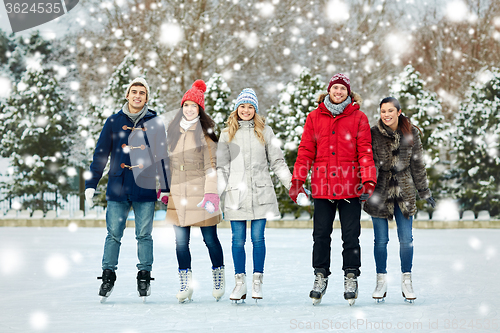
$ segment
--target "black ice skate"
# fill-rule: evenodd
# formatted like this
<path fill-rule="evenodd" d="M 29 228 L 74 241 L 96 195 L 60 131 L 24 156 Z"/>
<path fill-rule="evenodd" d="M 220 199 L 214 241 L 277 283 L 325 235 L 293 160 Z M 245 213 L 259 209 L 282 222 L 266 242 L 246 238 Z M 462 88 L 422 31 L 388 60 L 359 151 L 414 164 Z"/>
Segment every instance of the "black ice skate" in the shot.
<path fill-rule="evenodd" d="M 357 277 L 355 273 L 346 270 L 346 274 L 344 278 L 344 286 L 345 290 L 344 293 L 344 298 L 348 301 L 350 306 L 354 305 L 356 298 L 357 300 L 358 294 L 358 286 Z"/>
<path fill-rule="evenodd" d="M 145 302 L 147 296 L 150 296 L 151 290 L 150 285 L 150 281 L 155 279 L 150 277 L 150 271 L 142 270 L 138 272 L 137 277 L 137 284 L 138 296 L 143 298 L 143 302 Z"/>
<path fill-rule="evenodd" d="M 101 300 L 100 298 L 101 303 L 104 303 L 110 295 L 114 287 L 114 284 L 116 280 L 116 273 L 109 269 L 105 269 L 103 272 L 101 277 L 97 277 L 97 279 L 101 279 L 102 283 L 99 290 L 99 296 L 101 296 Z"/>
<path fill-rule="evenodd" d="M 326 289 L 328 284 L 328 277 L 326 277 L 326 270 L 324 269 L 315 269 L 315 279 L 314 284 L 309 296 L 313 301 L 313 305 L 319 305 L 321 302 L 322 296 L 326 293 Z"/>

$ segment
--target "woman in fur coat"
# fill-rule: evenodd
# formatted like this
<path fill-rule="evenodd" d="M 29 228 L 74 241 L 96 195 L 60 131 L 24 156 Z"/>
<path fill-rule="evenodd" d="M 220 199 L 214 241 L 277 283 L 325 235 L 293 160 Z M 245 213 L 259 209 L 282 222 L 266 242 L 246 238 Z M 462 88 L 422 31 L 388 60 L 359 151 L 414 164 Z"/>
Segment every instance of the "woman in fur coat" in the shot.
<path fill-rule="evenodd" d="M 388 220 L 396 220 L 398 236 L 400 244 L 400 254 L 402 277 L 402 293 L 406 300 L 413 301 L 416 297 L 412 287 L 411 273 L 413 253 L 412 220 L 416 211 L 416 192 L 434 208 L 435 204 L 428 186 L 427 176 L 423 156 L 423 150 L 418 128 L 410 123 L 410 119 L 403 115 L 398 99 L 391 97 L 387 97 L 380 102 L 380 119 L 377 124 L 371 128 L 373 155 L 378 174 L 376 187 L 372 197 L 365 203 L 364 210 L 372 217 L 374 232 L 374 253 L 377 276 L 377 285 L 372 297 L 379 301 L 384 299 L 387 289 L 386 272 L 388 233 Z"/>

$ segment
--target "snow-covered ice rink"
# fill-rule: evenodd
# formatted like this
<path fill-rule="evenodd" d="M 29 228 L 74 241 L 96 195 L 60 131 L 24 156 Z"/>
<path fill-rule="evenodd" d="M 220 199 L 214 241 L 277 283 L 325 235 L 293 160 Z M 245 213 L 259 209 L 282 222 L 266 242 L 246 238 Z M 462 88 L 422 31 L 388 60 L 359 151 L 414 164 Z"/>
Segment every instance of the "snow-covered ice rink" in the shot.
<path fill-rule="evenodd" d="M 173 232 L 171 226 L 154 229 L 155 262 L 153 268 L 152 294 L 144 304 L 136 294 L 136 246 L 133 229 L 127 228 L 123 239 L 115 289 L 107 302 L 101 305 L 97 293 L 100 281 L 95 278 L 101 274 L 100 264 L 106 230 L 102 228 L 18 228 L 2 227 L 0 233 L 0 332 L 145 332 L 306 332 L 315 331 L 370 332 L 500 332 L 500 290 L 499 229 L 414 230 L 415 254 L 413 272 L 413 284 L 418 298 L 414 304 L 405 303 L 401 294 L 397 233 L 393 228 L 390 232 L 388 267 L 389 285 L 386 302 L 378 304 L 370 297 L 375 285 L 375 272 L 373 256 L 373 230 L 362 228 L 362 274 L 359 279 L 359 297 L 352 308 L 343 298 L 340 231 L 334 230 L 332 249 L 332 271 L 327 292 L 320 306 L 313 306 L 308 296 L 314 280 L 311 264 L 312 237 L 310 229 L 266 229 L 267 252 L 263 288 L 265 298 L 257 304 L 250 298 L 245 304 L 232 304 L 228 297 L 234 285 L 230 230 L 220 228 L 219 234 L 224 251 L 226 268 L 226 293 L 219 303 L 212 298 L 211 267 L 207 251 L 198 228 L 193 228 L 191 244 L 193 277 L 196 285 L 192 303 L 179 304 L 175 296 L 179 286 Z M 247 273 L 252 273 L 251 244 L 247 239 Z"/>

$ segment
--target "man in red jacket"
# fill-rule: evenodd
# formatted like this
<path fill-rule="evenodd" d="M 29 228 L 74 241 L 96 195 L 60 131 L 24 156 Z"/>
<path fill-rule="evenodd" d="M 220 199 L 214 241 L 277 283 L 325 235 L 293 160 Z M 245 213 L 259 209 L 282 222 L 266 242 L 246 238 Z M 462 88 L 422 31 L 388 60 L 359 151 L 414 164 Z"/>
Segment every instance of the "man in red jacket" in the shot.
<path fill-rule="evenodd" d="M 313 233 L 313 267 L 315 271 L 315 281 L 310 296 L 313 300 L 313 304 L 319 304 L 326 291 L 330 269 L 331 237 L 336 210 L 339 209 L 343 245 L 344 297 L 352 305 L 357 297 L 357 278 L 360 274 L 361 265 L 359 240 L 360 230 L 361 202 L 367 200 L 373 192 L 376 182 L 376 173 L 372 152 L 370 127 L 367 116 L 360 109 L 361 98 L 358 94 L 351 92 L 349 78 L 342 74 L 335 74 L 330 81 L 327 92 L 318 98 L 318 108 L 311 112 L 307 117 L 294 168 L 290 196 L 296 203 L 298 194 L 304 192 L 303 185 L 312 166 L 311 189 L 314 200 Z"/>

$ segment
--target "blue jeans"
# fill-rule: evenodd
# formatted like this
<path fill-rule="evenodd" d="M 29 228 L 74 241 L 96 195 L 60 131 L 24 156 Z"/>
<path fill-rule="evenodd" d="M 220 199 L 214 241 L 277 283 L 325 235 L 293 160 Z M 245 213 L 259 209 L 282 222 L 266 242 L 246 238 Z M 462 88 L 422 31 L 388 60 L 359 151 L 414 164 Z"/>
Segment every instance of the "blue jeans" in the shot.
<path fill-rule="evenodd" d="M 401 269 L 402 273 L 411 272 L 412 267 L 413 253 L 412 221 L 414 217 L 405 218 L 397 204 L 395 204 L 394 215 L 397 226 L 397 230 L 400 246 L 400 253 Z M 377 273 L 387 273 L 386 267 L 387 265 L 387 244 L 389 240 L 389 235 L 388 220 L 384 218 L 380 218 L 372 217 L 374 233 L 374 254 Z"/>
<path fill-rule="evenodd" d="M 246 261 L 245 247 L 246 237 L 246 221 L 237 221 L 231 221 L 232 239 L 232 252 L 235 274 L 246 273 L 245 267 Z M 259 219 L 255 220 L 251 220 L 251 239 L 253 246 L 253 272 L 264 273 L 264 264 L 266 251 L 264 233 L 266 223 L 266 219 Z"/>
<path fill-rule="evenodd" d="M 135 216 L 135 231 L 137 243 L 137 251 L 139 262 L 136 267 L 140 270 L 152 271 L 153 258 L 153 240 L 151 235 L 153 227 L 153 222 L 155 202 L 110 201 L 108 201 L 106 216 L 107 236 L 105 242 L 102 263 L 102 270 L 109 269 L 113 271 L 117 269 L 119 253 L 124 230 L 126 227 L 126 220 L 131 207 L 133 208 Z"/>
<path fill-rule="evenodd" d="M 190 226 L 182 227 L 174 225 L 174 229 L 176 237 L 176 252 L 178 263 L 178 269 L 191 269 L 191 257 L 189 245 L 190 237 Z M 212 226 L 200 227 L 203 236 L 203 240 L 207 246 L 212 264 L 212 268 L 220 267 L 224 265 L 223 258 L 223 251 L 217 235 L 217 225 Z"/>

